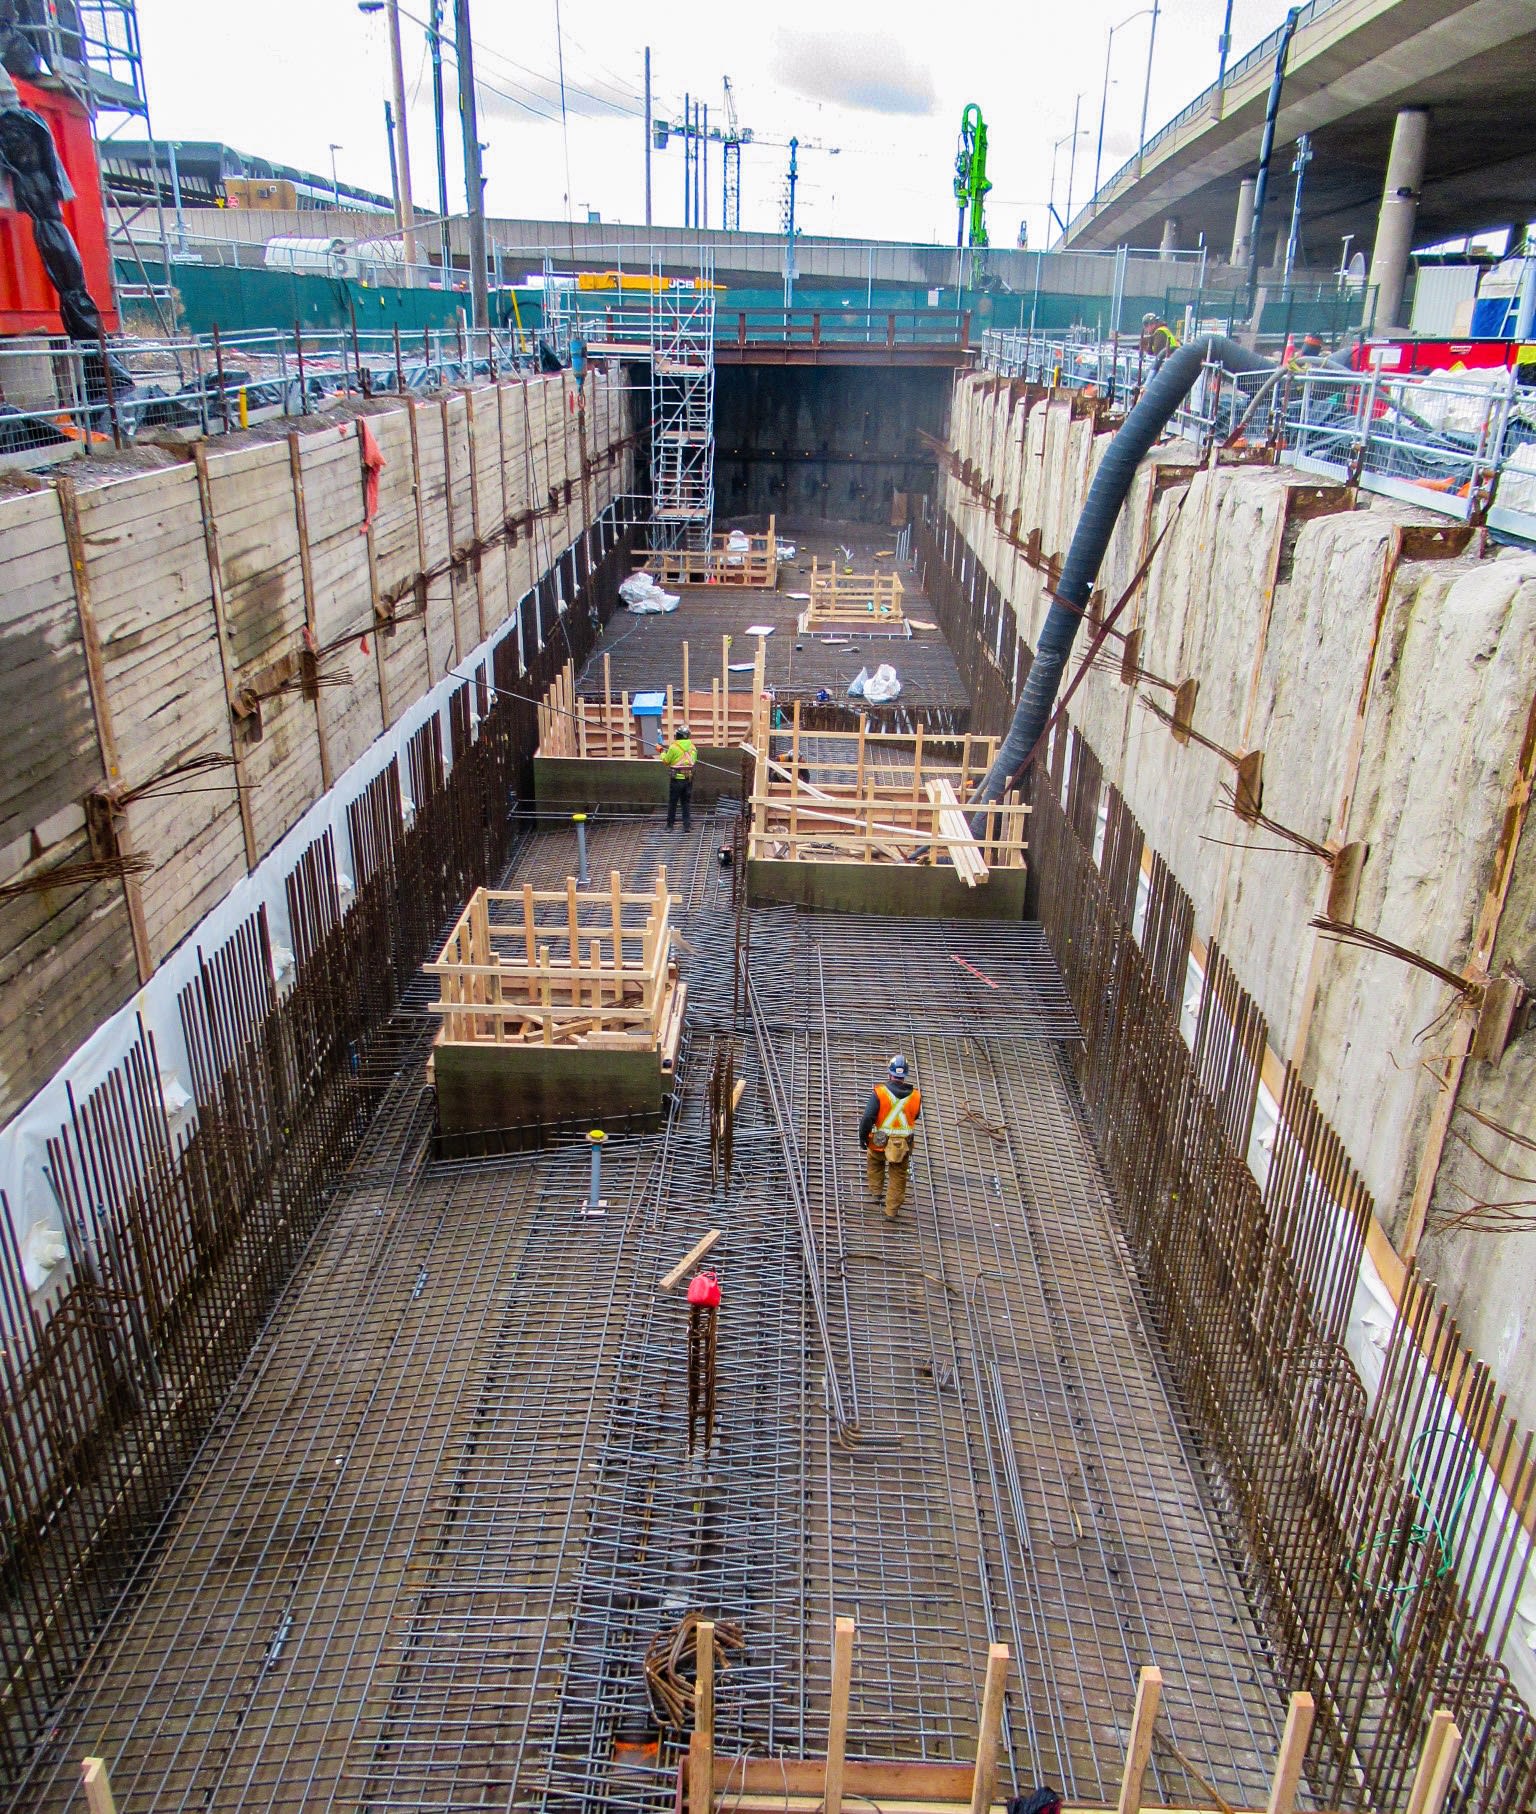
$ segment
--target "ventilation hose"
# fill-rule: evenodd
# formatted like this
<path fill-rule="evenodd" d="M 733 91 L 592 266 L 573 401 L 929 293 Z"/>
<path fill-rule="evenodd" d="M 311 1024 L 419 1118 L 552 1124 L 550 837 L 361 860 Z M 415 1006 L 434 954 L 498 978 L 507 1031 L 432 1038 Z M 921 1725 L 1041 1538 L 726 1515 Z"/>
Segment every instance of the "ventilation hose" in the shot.
<path fill-rule="evenodd" d="M 1140 464 L 1194 384 L 1205 364 L 1213 360 L 1235 375 L 1273 371 L 1272 363 L 1223 336 L 1204 336 L 1177 349 L 1164 361 L 1115 435 L 1095 475 L 1065 559 L 1024 688 L 1008 732 L 985 779 L 970 804 L 978 806 L 1001 800 L 1023 767 L 1047 725 L 1071 649 L 1121 509 Z"/>

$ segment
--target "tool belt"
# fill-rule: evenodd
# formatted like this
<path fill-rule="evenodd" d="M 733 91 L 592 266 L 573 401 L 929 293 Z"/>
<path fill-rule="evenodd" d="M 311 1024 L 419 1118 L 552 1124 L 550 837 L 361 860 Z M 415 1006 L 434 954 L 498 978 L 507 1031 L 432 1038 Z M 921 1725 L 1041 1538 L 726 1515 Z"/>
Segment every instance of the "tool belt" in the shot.
<path fill-rule="evenodd" d="M 903 1134 L 891 1134 L 883 1141 L 883 1153 L 888 1164 L 904 1164 L 910 1155 L 911 1145 L 910 1137 Z"/>

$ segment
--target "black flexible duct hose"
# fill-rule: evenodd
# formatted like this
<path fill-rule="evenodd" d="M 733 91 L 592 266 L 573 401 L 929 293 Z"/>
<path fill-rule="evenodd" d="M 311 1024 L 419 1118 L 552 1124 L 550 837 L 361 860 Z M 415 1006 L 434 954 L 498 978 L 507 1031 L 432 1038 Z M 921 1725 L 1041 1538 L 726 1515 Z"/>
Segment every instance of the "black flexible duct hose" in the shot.
<path fill-rule="evenodd" d="M 1114 437 L 1096 473 L 1075 530 L 1041 634 L 1032 667 L 1009 730 L 972 805 L 1001 800 L 1046 728 L 1070 651 L 1120 511 L 1140 464 L 1210 359 L 1234 374 L 1271 371 L 1272 364 L 1223 336 L 1205 336 L 1179 348 L 1163 363 Z"/>

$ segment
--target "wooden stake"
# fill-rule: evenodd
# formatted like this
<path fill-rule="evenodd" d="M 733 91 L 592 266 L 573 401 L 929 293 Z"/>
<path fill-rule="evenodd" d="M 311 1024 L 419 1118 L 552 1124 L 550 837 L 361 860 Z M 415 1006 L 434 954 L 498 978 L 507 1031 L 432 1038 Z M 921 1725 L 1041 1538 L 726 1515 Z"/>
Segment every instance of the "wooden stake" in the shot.
<path fill-rule="evenodd" d="M 970 1805 L 971 1814 L 989 1814 L 996 1794 L 1004 1700 L 1010 1656 L 1007 1645 L 996 1643 L 989 1645 L 979 1730 L 977 1754 Z"/>
<path fill-rule="evenodd" d="M 702 1258 L 708 1253 L 721 1237 L 722 1232 L 719 1228 L 711 1230 L 702 1237 L 675 1266 L 658 1281 L 658 1291 L 672 1291 Z"/>
<path fill-rule="evenodd" d="M 1304 1691 L 1290 1695 L 1287 1719 L 1278 1753 L 1275 1772 L 1265 1814 L 1293 1814 L 1299 1782 L 1315 1713 L 1313 1697 Z"/>
<path fill-rule="evenodd" d="M 1134 1712 L 1124 1774 L 1117 1805 L 1117 1814 L 1139 1814 L 1145 1776 L 1150 1759 L 1162 1685 L 1161 1671 L 1150 1665 L 1140 1671 Z"/>
<path fill-rule="evenodd" d="M 696 1660 L 695 1716 L 693 1740 L 690 1750 L 690 1776 L 689 1803 L 691 1814 L 707 1814 L 713 1803 L 713 1705 L 714 1621 L 700 1620 L 696 1627 Z"/>
<path fill-rule="evenodd" d="M 835 1618 L 833 1662 L 824 1798 L 824 1814 L 842 1814 L 845 1753 L 849 1710 L 852 1652 L 856 1621 L 849 1617 L 839 1616 Z"/>
<path fill-rule="evenodd" d="M 683 722 L 691 725 L 690 715 L 691 709 L 690 676 L 690 653 L 688 640 L 682 642 L 682 685 L 681 708 Z"/>
<path fill-rule="evenodd" d="M 1461 1735 L 1450 1711 L 1438 1708 L 1432 1715 L 1420 1760 L 1404 1814 L 1441 1814 L 1461 1745 Z"/>
<path fill-rule="evenodd" d="M 87 1757 L 81 1760 L 81 1780 L 90 1814 L 116 1814 L 116 1806 L 104 1760 L 98 1757 Z"/>

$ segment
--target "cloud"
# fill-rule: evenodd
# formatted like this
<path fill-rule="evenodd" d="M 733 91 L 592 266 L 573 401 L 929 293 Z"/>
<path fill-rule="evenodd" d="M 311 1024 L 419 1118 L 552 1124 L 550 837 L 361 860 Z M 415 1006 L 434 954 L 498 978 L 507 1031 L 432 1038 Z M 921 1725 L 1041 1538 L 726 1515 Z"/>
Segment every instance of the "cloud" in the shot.
<path fill-rule="evenodd" d="M 897 41 L 877 33 L 780 31 L 777 35 L 775 76 L 805 97 L 863 111 L 895 115 L 927 115 L 935 112 L 936 98 L 931 72 L 911 59 Z"/>

